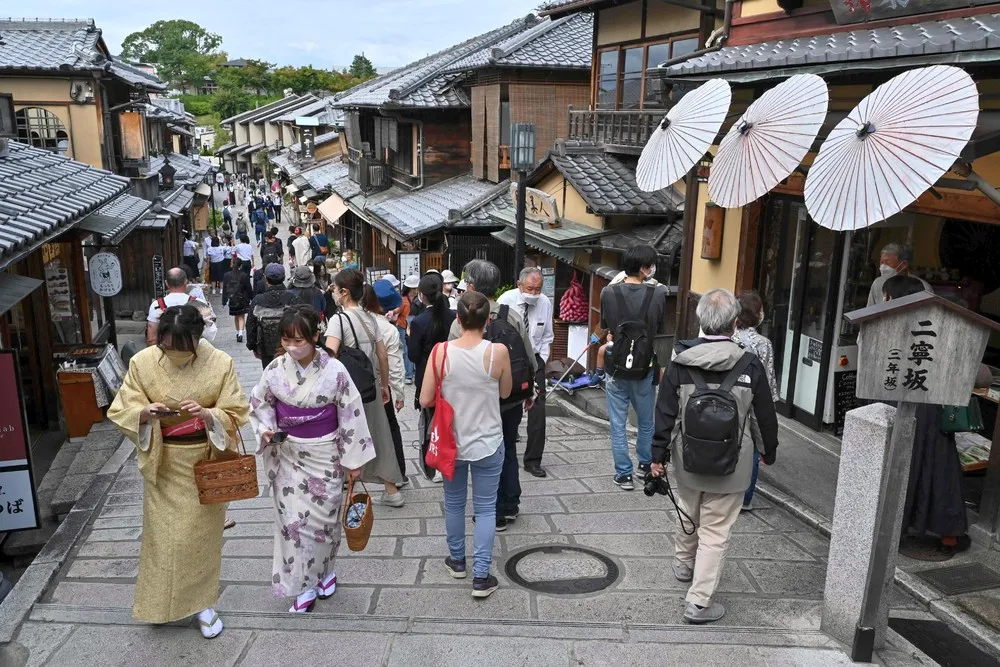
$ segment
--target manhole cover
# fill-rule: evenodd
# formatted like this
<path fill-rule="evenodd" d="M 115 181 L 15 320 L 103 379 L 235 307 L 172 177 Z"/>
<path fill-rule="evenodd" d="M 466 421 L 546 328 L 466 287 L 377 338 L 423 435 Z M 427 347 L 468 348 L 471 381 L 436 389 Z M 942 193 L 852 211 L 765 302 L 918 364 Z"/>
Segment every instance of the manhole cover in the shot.
<path fill-rule="evenodd" d="M 954 595 L 1000 587 L 1000 574 L 993 570 L 979 563 L 933 569 L 918 573 L 919 577 L 947 595 Z"/>
<path fill-rule="evenodd" d="M 606 589 L 619 578 L 620 569 L 613 560 L 601 553 L 580 547 L 564 545 L 550 545 L 530 548 L 516 554 L 507 561 L 505 572 L 514 583 L 533 591 L 551 594 L 586 594 Z"/>

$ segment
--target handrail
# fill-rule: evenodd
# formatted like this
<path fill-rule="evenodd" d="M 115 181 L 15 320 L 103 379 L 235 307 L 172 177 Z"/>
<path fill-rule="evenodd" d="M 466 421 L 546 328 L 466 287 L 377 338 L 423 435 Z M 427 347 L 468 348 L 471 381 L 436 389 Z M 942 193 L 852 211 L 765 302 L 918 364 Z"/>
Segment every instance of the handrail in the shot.
<path fill-rule="evenodd" d="M 569 112 L 568 139 L 596 143 L 601 145 L 634 148 L 643 148 L 665 113 L 663 109 L 647 110 L 575 110 L 571 108 Z"/>

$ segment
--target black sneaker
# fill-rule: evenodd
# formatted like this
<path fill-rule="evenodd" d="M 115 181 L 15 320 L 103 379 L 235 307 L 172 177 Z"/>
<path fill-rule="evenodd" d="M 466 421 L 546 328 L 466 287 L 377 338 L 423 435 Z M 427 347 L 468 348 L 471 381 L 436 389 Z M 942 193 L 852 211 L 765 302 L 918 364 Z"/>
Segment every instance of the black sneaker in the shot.
<path fill-rule="evenodd" d="M 635 487 L 634 486 L 633 479 L 631 475 L 621 475 L 614 478 L 614 482 L 622 489 L 628 491 L 633 491 Z"/>
<path fill-rule="evenodd" d="M 502 532 L 506 531 L 508 525 L 508 521 L 505 517 L 501 516 L 496 516 L 496 532 Z"/>
<path fill-rule="evenodd" d="M 466 560 L 459 561 L 455 560 L 448 556 L 445 561 L 445 566 L 451 577 L 458 579 L 463 579 L 467 577 L 466 564 Z"/>
<path fill-rule="evenodd" d="M 641 477 L 645 477 L 649 473 L 651 472 L 651 464 L 647 464 L 639 463 L 638 468 Z"/>
<path fill-rule="evenodd" d="M 475 598 L 487 598 L 498 589 L 499 583 L 496 577 L 492 575 L 486 576 L 488 577 L 474 579 L 472 596 Z"/>
<path fill-rule="evenodd" d="M 519 509 L 515 509 L 511 511 L 504 512 L 504 518 L 508 523 L 516 521 L 519 515 Z"/>
<path fill-rule="evenodd" d="M 242 334 L 237 334 L 237 342 L 243 342 L 243 338 Z"/>

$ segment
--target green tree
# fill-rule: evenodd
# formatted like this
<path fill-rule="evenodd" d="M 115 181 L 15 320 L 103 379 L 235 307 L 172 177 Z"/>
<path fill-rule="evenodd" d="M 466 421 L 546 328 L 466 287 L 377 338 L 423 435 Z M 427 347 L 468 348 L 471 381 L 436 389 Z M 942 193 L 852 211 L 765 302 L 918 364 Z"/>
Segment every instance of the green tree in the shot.
<path fill-rule="evenodd" d="M 160 77 L 176 85 L 197 87 L 212 71 L 217 61 L 217 50 L 223 39 L 217 34 L 208 32 L 196 23 L 185 20 L 167 20 L 156 22 L 144 30 L 130 34 L 122 41 L 122 57 L 129 60 L 155 64 Z"/>
<path fill-rule="evenodd" d="M 247 60 L 246 67 L 220 67 L 215 78 L 219 88 L 236 88 L 252 92 L 258 96 L 273 91 L 272 71 L 275 65 L 262 60 Z"/>
<path fill-rule="evenodd" d="M 212 148 L 212 154 L 227 143 L 231 141 L 231 133 L 220 125 L 214 125 L 215 132 L 215 136 Z"/>
<path fill-rule="evenodd" d="M 242 89 L 232 88 L 222 88 L 212 96 L 212 110 L 217 113 L 224 119 L 238 114 L 250 109 L 252 105 L 252 97 Z"/>
<path fill-rule="evenodd" d="M 371 61 L 363 54 L 355 55 L 349 70 L 349 74 L 353 77 L 363 81 L 376 77 L 377 73 Z"/>

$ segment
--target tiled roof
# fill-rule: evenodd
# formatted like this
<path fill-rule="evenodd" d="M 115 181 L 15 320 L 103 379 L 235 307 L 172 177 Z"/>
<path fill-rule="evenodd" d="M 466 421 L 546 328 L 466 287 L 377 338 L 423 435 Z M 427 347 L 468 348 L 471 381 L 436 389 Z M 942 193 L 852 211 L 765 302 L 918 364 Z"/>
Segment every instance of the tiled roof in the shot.
<path fill-rule="evenodd" d="M 335 182 L 348 177 L 348 164 L 339 160 L 339 158 L 333 158 L 304 171 L 299 174 L 312 189 L 316 191 L 321 191 L 330 188 Z"/>
<path fill-rule="evenodd" d="M 327 144 L 339 137 L 339 132 L 335 130 L 316 136 L 314 142 L 314 147 L 319 147 Z M 295 153 L 300 153 L 302 148 L 301 142 L 293 144 L 288 148 Z"/>
<path fill-rule="evenodd" d="M 0 19 L 0 71 L 75 72 L 105 72 L 132 85 L 140 85 L 158 90 L 165 90 L 166 86 L 156 78 L 125 62 L 109 58 L 102 40 L 100 30 L 92 20 Z"/>
<path fill-rule="evenodd" d="M 553 20 L 547 18 L 533 27 L 526 27 L 519 33 L 495 45 L 484 48 L 456 62 L 448 68 L 448 72 L 465 71 L 488 67 L 555 68 L 566 69 L 591 69 L 593 41 L 593 14 L 580 13 Z"/>
<path fill-rule="evenodd" d="M 154 113 L 162 117 L 166 117 L 175 122 L 186 125 L 193 125 L 193 121 L 189 117 L 181 100 L 170 98 L 155 97 L 150 100 L 150 104 L 146 106 L 153 109 L 147 109 L 147 116 Z"/>
<path fill-rule="evenodd" d="M 247 122 L 258 116 L 289 107 L 297 100 L 299 99 L 299 95 L 292 95 L 261 106 L 255 109 L 249 110 L 220 121 L 220 124 L 225 125 L 240 122 Z"/>
<path fill-rule="evenodd" d="M 194 192 L 182 188 L 178 188 L 164 198 L 164 202 L 163 209 L 176 216 L 180 216 L 190 208 L 194 198 Z"/>
<path fill-rule="evenodd" d="M 287 105 L 275 110 L 252 117 L 251 121 L 254 123 L 265 123 L 270 122 L 275 123 L 279 122 L 279 119 L 287 113 L 297 113 L 298 110 L 307 106 L 317 101 L 315 96 L 308 94 L 302 96 L 297 100 Z"/>
<path fill-rule="evenodd" d="M 331 186 L 331 190 L 337 194 L 346 201 L 362 193 L 359 183 L 356 182 L 348 178 L 349 179 L 343 179 L 335 183 Z"/>
<path fill-rule="evenodd" d="M 541 5 L 538 9 L 540 14 L 560 13 L 570 10 L 579 10 L 602 1 L 600 0 L 550 0 Z"/>
<path fill-rule="evenodd" d="M 636 226 L 602 237 L 595 244 L 602 248 L 619 252 L 625 252 L 634 245 L 652 245 L 659 238 L 659 243 L 655 248 L 659 254 L 666 255 L 674 254 L 682 246 L 684 236 L 682 223 L 677 220 L 666 223 Z"/>
<path fill-rule="evenodd" d="M 80 224 L 81 228 L 99 234 L 106 243 L 116 244 L 128 234 L 134 227 L 138 225 L 145 214 L 151 208 L 151 202 L 128 194 L 122 194 L 98 209 L 83 219 Z"/>
<path fill-rule="evenodd" d="M 230 142 L 220 146 L 215 152 L 215 156 L 219 157 L 237 147 L 236 146 L 235 142 Z"/>
<path fill-rule="evenodd" d="M 213 164 L 206 159 L 199 158 L 196 162 L 193 156 L 171 153 L 166 156 L 157 156 L 150 159 L 148 168 L 146 172 L 147 175 L 158 174 L 162 168 L 167 158 L 175 171 L 174 180 L 177 185 L 190 185 L 203 182 L 205 177 L 213 168 Z"/>
<path fill-rule="evenodd" d="M 553 152 L 550 158 L 554 166 L 567 179 L 595 213 L 599 215 L 664 215 L 676 213 L 683 208 L 684 197 L 673 188 L 651 193 L 641 191 L 637 186 L 634 168 L 630 168 L 616 158 L 598 149 L 591 151 L 562 155 Z"/>
<path fill-rule="evenodd" d="M 960 59 L 964 52 L 1000 49 L 1000 14 L 994 13 L 961 18 L 957 18 L 872 29 L 859 29 L 807 37 L 724 47 L 718 51 L 690 59 L 667 68 L 666 72 L 671 76 L 724 73 L 748 70 L 831 64 L 846 61 L 860 61 L 884 58 L 958 54 Z M 947 56 L 947 62 L 955 62 L 954 56 Z"/>
<path fill-rule="evenodd" d="M 344 112 L 340 109 L 329 107 L 324 111 L 316 116 L 320 126 L 327 126 L 344 127 Z"/>
<path fill-rule="evenodd" d="M 367 206 L 367 210 L 382 220 L 405 239 L 416 237 L 447 225 L 450 219 L 458 220 L 464 210 L 496 189 L 496 184 L 477 180 L 469 176 L 459 176 L 408 194 L 388 200 L 373 206 Z"/>
<path fill-rule="evenodd" d="M 246 157 L 260 150 L 266 146 L 263 142 L 258 142 L 260 143 L 249 145 L 245 145 L 237 151 L 234 151 L 234 155 L 241 158 Z"/>
<path fill-rule="evenodd" d="M 328 98 L 323 98 L 309 103 L 301 107 L 289 111 L 278 117 L 273 119 L 273 122 L 280 123 L 294 123 L 296 118 L 306 116 L 311 116 L 321 112 L 325 109 L 332 100 Z"/>
<path fill-rule="evenodd" d="M 291 163 L 295 156 L 289 150 L 283 150 L 276 153 L 270 154 L 269 157 L 270 161 L 276 166 L 281 169 L 286 169 Z"/>
<path fill-rule="evenodd" d="M 8 155 L 0 158 L 0 268 L 9 263 L 18 252 L 43 242 L 61 233 L 65 227 L 122 193 L 130 184 L 129 180 L 83 163 L 72 160 L 47 150 L 35 148 L 11 141 Z"/>
<path fill-rule="evenodd" d="M 510 193 L 510 180 L 505 180 L 497 186 L 495 191 L 490 193 L 486 197 L 466 208 L 460 220 L 452 221 L 449 226 L 454 227 L 494 227 L 500 224 L 515 220 L 515 209 Z"/>
<path fill-rule="evenodd" d="M 445 107 L 468 107 L 470 102 L 463 91 L 450 85 L 455 81 L 456 75 L 445 74 L 451 65 L 471 54 L 498 43 L 520 32 L 527 26 L 533 26 L 539 20 L 532 15 L 502 27 L 483 34 L 355 87 L 336 100 L 335 105 L 339 107 L 376 107 L 384 105 L 404 107 L 436 108 Z"/>

